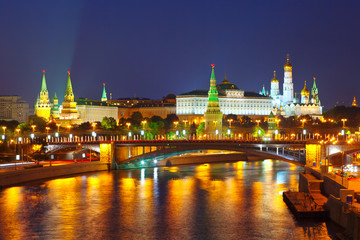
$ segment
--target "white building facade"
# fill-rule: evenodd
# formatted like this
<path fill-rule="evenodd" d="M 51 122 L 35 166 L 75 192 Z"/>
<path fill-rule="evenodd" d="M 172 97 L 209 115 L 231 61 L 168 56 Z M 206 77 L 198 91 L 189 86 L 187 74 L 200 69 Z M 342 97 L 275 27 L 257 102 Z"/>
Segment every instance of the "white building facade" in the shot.
<path fill-rule="evenodd" d="M 22 100 L 20 96 L 0 96 L 0 120 L 5 120 L 9 121 L 11 120 L 15 120 L 21 123 L 22 122 L 26 122 L 27 120 L 27 116 L 31 115 L 29 104 L 25 101 Z"/>
<path fill-rule="evenodd" d="M 272 98 L 258 94 L 254 92 L 246 92 L 239 89 L 228 81 L 226 79 L 221 84 L 217 85 L 218 95 L 221 112 L 225 115 L 233 114 L 234 115 L 268 116 L 272 110 Z M 190 122 L 191 122 L 202 117 L 206 111 L 208 98 L 208 90 L 195 90 L 190 92 L 182 94 L 176 97 L 176 113 L 180 119 L 188 118 Z"/>

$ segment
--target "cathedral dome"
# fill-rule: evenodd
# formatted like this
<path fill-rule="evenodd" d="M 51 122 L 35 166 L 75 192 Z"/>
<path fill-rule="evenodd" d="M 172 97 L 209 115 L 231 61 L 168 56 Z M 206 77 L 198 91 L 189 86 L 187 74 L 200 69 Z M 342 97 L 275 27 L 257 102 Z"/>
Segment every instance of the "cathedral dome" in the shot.
<path fill-rule="evenodd" d="M 276 80 L 276 71 L 274 71 L 274 78 L 270 81 L 273 82 L 279 82 L 277 78 Z"/>
<path fill-rule="evenodd" d="M 219 91 L 223 91 L 229 89 L 238 89 L 238 87 L 236 85 L 232 84 L 227 80 L 226 75 L 225 76 L 225 77 L 223 81 L 219 84 L 217 86 L 217 90 Z"/>
<path fill-rule="evenodd" d="M 306 80 L 305 83 L 303 90 L 301 91 L 301 95 L 308 96 L 310 95 L 310 91 L 306 88 Z"/>
<path fill-rule="evenodd" d="M 285 65 L 284 64 L 284 69 L 288 69 L 291 70 L 292 68 L 292 66 L 289 61 L 289 53 L 287 56 L 287 61 Z"/>

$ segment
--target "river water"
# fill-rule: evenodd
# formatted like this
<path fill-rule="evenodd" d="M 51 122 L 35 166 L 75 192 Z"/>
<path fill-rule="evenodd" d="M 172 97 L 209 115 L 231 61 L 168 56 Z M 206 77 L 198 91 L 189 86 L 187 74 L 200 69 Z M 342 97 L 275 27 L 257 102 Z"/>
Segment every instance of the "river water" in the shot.
<path fill-rule="evenodd" d="M 188 166 L 121 171 L 99 172 L 40 182 L 35 182 L 22 186 L 8 188 L 0 191 L 0 239 L 173 239 L 318 239 L 334 239 L 334 226 L 330 223 L 295 220 L 282 199 L 282 192 L 287 189 L 296 189 L 298 184 L 298 173 L 302 168 L 289 163 L 273 160 L 249 162 L 218 163 Z"/>

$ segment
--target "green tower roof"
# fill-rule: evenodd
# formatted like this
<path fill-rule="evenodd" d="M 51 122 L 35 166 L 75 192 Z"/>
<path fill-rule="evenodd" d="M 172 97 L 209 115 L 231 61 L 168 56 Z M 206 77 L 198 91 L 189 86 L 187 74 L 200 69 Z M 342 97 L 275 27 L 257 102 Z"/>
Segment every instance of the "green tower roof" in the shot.
<path fill-rule="evenodd" d="M 46 81 L 45 76 L 45 70 L 43 70 L 43 74 L 42 81 L 41 91 L 47 91 Z"/>
<path fill-rule="evenodd" d="M 315 76 L 313 79 L 314 79 L 313 86 L 312 88 L 315 89 L 317 89 Z"/>
<path fill-rule="evenodd" d="M 57 99 L 56 91 L 53 99 Z"/>
<path fill-rule="evenodd" d="M 70 75 L 70 71 L 68 71 L 68 78 L 66 91 L 65 95 L 73 95 L 71 80 Z"/>
<path fill-rule="evenodd" d="M 216 80 L 214 70 L 215 64 L 210 65 L 212 66 L 211 79 L 209 80 Z"/>
<path fill-rule="evenodd" d="M 107 99 L 107 96 L 105 87 L 105 83 L 103 83 L 103 91 L 101 100 L 104 101 L 108 100 Z"/>

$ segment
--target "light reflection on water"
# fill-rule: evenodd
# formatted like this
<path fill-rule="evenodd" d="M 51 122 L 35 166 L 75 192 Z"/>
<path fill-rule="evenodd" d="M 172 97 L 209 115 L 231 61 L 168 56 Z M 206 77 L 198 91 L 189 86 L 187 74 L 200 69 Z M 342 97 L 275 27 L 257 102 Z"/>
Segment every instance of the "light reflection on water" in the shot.
<path fill-rule="evenodd" d="M 208 164 L 192 166 L 140 169 L 142 170 L 124 171 L 100 172 L 30 184 L 25 186 L 8 188 L 0 191 L 0 239 L 121 239 L 293 239 L 331 239 L 330 232 L 332 227 L 325 223 L 307 222 L 299 222 L 295 220 L 282 200 L 282 191 L 291 188 L 297 188 L 298 173 L 302 168 L 285 162 L 266 160 L 257 162 L 243 162 Z"/>

